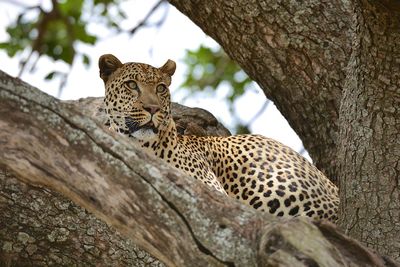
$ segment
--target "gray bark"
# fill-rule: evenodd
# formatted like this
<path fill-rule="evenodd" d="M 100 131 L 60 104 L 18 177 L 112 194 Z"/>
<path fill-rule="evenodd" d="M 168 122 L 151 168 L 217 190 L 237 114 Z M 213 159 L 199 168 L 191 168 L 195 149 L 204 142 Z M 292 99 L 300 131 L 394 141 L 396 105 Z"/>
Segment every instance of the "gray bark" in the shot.
<path fill-rule="evenodd" d="M 341 205 L 340 210 L 342 215 L 340 223 L 345 232 L 384 254 L 390 255 L 395 259 L 400 260 L 400 141 L 400 12 L 396 12 L 379 2 L 361 1 L 354 3 L 352 45 L 353 49 L 350 59 L 340 112 L 340 132 L 339 157 L 341 168 L 340 186 L 341 190 Z"/>
<path fill-rule="evenodd" d="M 141 266 L 164 266 L 160 262 L 138 247 L 129 239 L 123 236 L 103 222 L 61 195 L 51 190 L 23 183 L 8 172 L 0 169 L 0 266 Z"/>
<path fill-rule="evenodd" d="M 0 72 L 0 163 L 10 169 L 20 180 L 55 190 L 91 212 L 169 266 L 317 266 L 400 266 L 395 263 L 374 253 L 357 242 L 341 234 L 332 224 L 311 222 L 306 218 L 283 220 L 256 211 L 214 191 L 199 182 L 187 177 L 158 159 L 144 153 L 125 137 L 109 132 L 107 128 L 80 113 L 72 107 L 44 94 L 22 82 Z M 50 240 L 63 240 L 66 234 L 65 230 L 53 234 Z M 29 243 L 30 238 L 22 233 L 22 239 Z M 37 234 L 36 240 L 48 238 Z"/>
<path fill-rule="evenodd" d="M 400 260 L 400 213 L 400 142 L 399 108 L 400 104 L 400 51 L 400 4 L 396 1 L 383 0 L 379 1 L 354 0 L 350 1 L 277 1 L 235 0 L 229 1 L 207 0 L 171 0 L 169 1 L 220 44 L 231 58 L 238 62 L 251 78 L 259 84 L 268 98 L 272 100 L 300 137 L 316 165 L 332 180 L 341 186 L 341 224 L 347 233 L 381 252 Z"/>

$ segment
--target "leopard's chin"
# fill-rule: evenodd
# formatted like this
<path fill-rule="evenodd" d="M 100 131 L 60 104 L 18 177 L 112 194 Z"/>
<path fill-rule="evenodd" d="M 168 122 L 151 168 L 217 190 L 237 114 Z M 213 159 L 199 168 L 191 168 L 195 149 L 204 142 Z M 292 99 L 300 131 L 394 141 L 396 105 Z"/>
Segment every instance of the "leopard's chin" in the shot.
<path fill-rule="evenodd" d="M 159 130 L 158 129 L 151 120 L 150 122 L 149 122 L 146 124 L 140 127 L 140 129 L 147 130 L 152 130 L 154 134 L 158 134 Z"/>
<path fill-rule="evenodd" d="M 158 138 L 158 130 L 154 128 L 147 128 L 143 127 L 130 134 L 130 136 L 137 138 L 139 140 L 144 142 L 149 141 L 156 141 Z"/>

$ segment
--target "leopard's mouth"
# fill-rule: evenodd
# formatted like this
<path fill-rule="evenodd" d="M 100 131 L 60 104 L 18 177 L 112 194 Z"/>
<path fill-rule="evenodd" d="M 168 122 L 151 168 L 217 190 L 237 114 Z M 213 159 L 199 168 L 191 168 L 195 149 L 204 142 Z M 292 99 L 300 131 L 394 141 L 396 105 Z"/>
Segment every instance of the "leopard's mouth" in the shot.
<path fill-rule="evenodd" d="M 156 134 L 158 133 L 158 129 L 154 124 L 152 121 L 150 121 L 143 125 L 141 125 L 136 121 L 129 117 L 125 117 L 125 123 L 129 130 L 129 134 L 132 134 L 138 131 L 139 130 L 152 130 L 153 133 Z"/>
<path fill-rule="evenodd" d="M 158 127 L 157 129 L 152 121 L 149 121 L 149 122 L 141 126 L 139 129 L 149 129 L 153 131 L 153 133 L 157 134 L 158 132 Z"/>

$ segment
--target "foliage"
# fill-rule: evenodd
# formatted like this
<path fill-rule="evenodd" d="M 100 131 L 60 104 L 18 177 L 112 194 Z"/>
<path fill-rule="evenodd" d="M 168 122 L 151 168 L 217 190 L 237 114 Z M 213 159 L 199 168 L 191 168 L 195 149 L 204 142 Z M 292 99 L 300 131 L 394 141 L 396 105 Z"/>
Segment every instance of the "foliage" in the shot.
<path fill-rule="evenodd" d="M 106 30 L 119 32 L 120 30 L 118 26 L 122 20 L 126 18 L 124 11 L 120 7 L 121 0 L 70 0 L 66 1 L 58 0 L 51 0 L 52 5 L 50 10 L 46 10 L 41 6 L 21 6 L 21 11 L 16 20 L 7 27 L 8 41 L 0 43 L 0 49 L 4 49 L 11 58 L 27 50 L 31 51 L 26 59 L 21 59 L 21 68 L 20 75 L 23 73 L 25 65 L 31 58 L 32 54 L 36 53 L 39 57 L 46 56 L 55 61 L 61 61 L 71 66 L 78 55 L 81 59 L 83 64 L 87 66 L 91 63 L 88 55 L 84 53 L 77 51 L 76 47 L 78 43 L 94 45 L 100 37 L 90 33 L 87 28 L 89 24 L 95 17 L 97 23 L 101 24 Z M 49 80 L 57 76 L 66 74 L 59 72 L 51 72 L 46 75 L 45 79 Z"/>
<path fill-rule="evenodd" d="M 221 47 L 214 49 L 202 45 L 196 50 L 188 51 L 183 61 L 186 63 L 187 69 L 186 78 L 181 87 L 189 90 L 190 92 L 195 93 L 203 90 L 207 88 L 214 92 L 220 89 L 221 85 L 228 86 L 230 90 L 227 98 L 230 111 L 235 122 L 235 128 L 233 131 L 240 134 L 250 133 L 250 125 L 260 114 L 267 106 L 268 102 L 261 109 L 249 122 L 245 123 L 241 122 L 233 107 L 236 100 L 245 93 L 245 91 L 255 84 L 240 67 L 232 60 L 228 57 Z"/>
<path fill-rule="evenodd" d="M 14 56 L 18 53 L 29 47 L 40 55 L 46 55 L 55 60 L 61 60 L 68 64 L 72 64 L 75 54 L 74 44 L 78 41 L 85 43 L 94 44 L 96 40 L 96 37 L 88 33 L 85 26 L 87 22 L 82 18 L 83 0 L 74 0 L 61 2 L 53 1 L 53 8 L 49 11 L 45 11 L 41 6 L 27 7 L 20 14 L 15 22 L 7 27 L 7 32 L 9 35 L 9 40 L 0 44 L 0 48 L 5 49 L 10 57 Z M 38 13 L 38 16 L 32 16 L 32 13 Z"/>
<path fill-rule="evenodd" d="M 182 86 L 187 88 L 193 92 L 202 90 L 207 87 L 210 87 L 216 90 L 222 82 L 227 82 L 232 89 L 228 98 L 229 102 L 233 102 L 236 98 L 244 94 L 246 87 L 249 86 L 252 81 L 237 64 L 228 57 L 221 47 L 214 50 L 208 47 L 202 45 L 196 50 L 192 51 L 188 51 L 184 60 L 188 69 L 186 79 Z"/>

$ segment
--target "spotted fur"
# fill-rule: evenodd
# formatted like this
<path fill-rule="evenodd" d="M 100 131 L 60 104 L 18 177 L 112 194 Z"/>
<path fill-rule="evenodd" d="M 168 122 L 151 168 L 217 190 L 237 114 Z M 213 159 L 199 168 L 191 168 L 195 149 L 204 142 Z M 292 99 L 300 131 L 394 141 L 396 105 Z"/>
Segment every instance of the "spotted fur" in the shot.
<path fill-rule="evenodd" d="M 290 148 L 274 140 L 260 135 L 238 135 L 226 137 L 209 136 L 203 137 L 178 135 L 170 110 L 170 93 L 168 87 L 171 82 L 171 77 L 175 71 L 175 62 L 169 60 L 159 69 L 146 64 L 138 63 L 127 63 L 123 64 L 114 56 L 108 54 L 102 56 L 99 61 L 100 75 L 104 82 L 106 90 L 105 103 L 111 129 L 135 138 L 143 148 L 150 153 L 161 158 L 173 166 L 221 192 L 239 200 L 251 206 L 255 209 L 284 217 L 299 216 L 308 216 L 315 219 L 327 219 L 333 221 L 337 220 L 338 196 L 338 188 L 321 172 L 304 158 Z"/>

